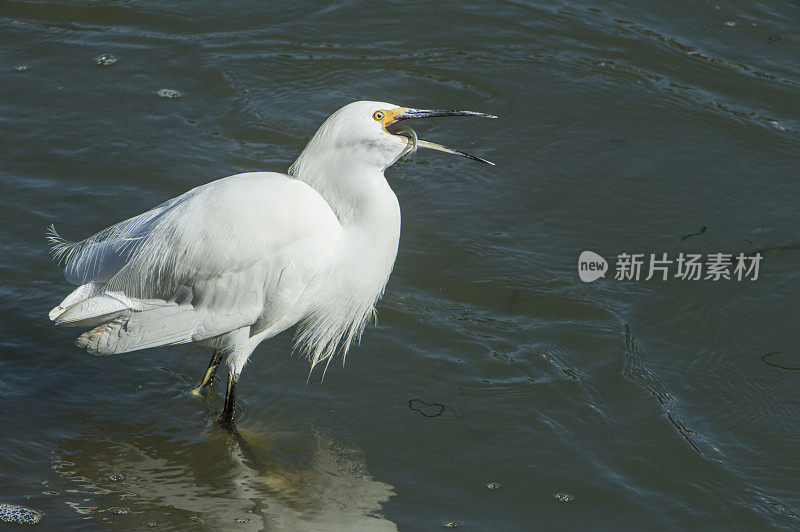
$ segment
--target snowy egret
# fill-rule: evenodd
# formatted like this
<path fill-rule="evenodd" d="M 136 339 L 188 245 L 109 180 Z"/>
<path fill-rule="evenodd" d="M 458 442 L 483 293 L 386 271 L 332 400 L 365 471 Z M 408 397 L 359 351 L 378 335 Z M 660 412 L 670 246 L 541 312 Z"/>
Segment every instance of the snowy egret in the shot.
<path fill-rule="evenodd" d="M 384 177 L 384 170 L 417 146 L 448 152 L 489 163 L 482 159 L 455 149 L 417 139 L 412 130 L 392 134 L 385 127 L 406 119 L 448 116 L 497 117 L 469 111 L 421 110 L 381 102 L 359 101 L 340 108 L 323 123 L 286 174 L 269 172 L 240 173 L 199 186 L 147 212 L 121 222 L 77 243 L 62 239 L 52 226 L 48 236 L 55 257 L 64 264 L 66 280 L 79 286 L 49 313 L 57 325 L 93 327 L 78 337 L 75 345 L 99 356 L 161 346 L 193 342 L 213 348 L 213 356 L 197 391 L 210 384 L 224 357 L 228 371 L 226 396 L 221 421 L 229 427 L 233 424 L 236 387 L 243 366 L 259 343 L 297 324 L 294 346 L 311 361 L 311 368 L 341 352 L 343 357 L 371 318 L 395 262 L 400 231 L 400 211 L 397 199 Z"/>

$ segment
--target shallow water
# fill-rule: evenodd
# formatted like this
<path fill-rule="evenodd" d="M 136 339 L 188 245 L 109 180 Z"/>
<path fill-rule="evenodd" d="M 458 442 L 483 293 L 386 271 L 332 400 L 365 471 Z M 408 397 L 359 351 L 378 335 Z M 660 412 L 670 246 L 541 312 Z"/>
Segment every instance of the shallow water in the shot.
<path fill-rule="evenodd" d="M 53 529 L 160 528 L 429 529 L 449 523 L 473 530 L 579 527 L 743 528 L 800 526 L 800 478 L 796 469 L 800 383 L 796 302 L 800 293 L 800 239 L 796 235 L 800 136 L 800 9 L 792 2 L 601 2 L 384 4 L 349 2 L 288 7 L 261 3 L 10 1 L 0 5 L 0 247 L 0 397 L 3 401 L 0 501 L 44 512 L 39 526 Z M 78 330 L 52 327 L 46 314 L 70 288 L 48 256 L 43 230 L 53 222 L 66 238 L 82 238 L 205 182 L 242 171 L 286 169 L 325 116 L 354 99 L 383 100 L 414 107 L 471 109 L 501 115 L 501 120 L 439 119 L 413 125 L 421 138 L 465 149 L 498 163 L 495 168 L 424 149 L 386 172 L 405 216 L 399 255 L 379 315 L 345 365 L 332 364 L 323 384 L 317 376 L 306 386 L 307 363 L 289 355 L 290 334 L 262 343 L 240 380 L 240 438 L 227 437 L 213 422 L 222 387 L 204 401 L 188 393 L 207 365 L 209 352 L 189 345 L 98 359 L 71 347 Z M 756 281 L 578 279 L 577 256 L 586 249 L 613 261 L 619 253 L 762 253 L 760 276 Z"/>

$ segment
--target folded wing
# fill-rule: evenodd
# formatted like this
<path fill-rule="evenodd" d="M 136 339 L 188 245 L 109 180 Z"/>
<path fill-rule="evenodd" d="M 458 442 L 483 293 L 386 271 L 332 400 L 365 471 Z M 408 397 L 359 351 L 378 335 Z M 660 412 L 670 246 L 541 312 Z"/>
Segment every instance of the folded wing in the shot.
<path fill-rule="evenodd" d="M 49 316 L 57 324 L 96 327 L 79 337 L 78 346 L 97 354 L 119 353 L 163 345 L 204 340 L 256 323 L 268 324 L 298 310 L 292 307 L 307 284 L 328 259 L 340 227 L 337 218 L 317 192 L 301 182 L 277 173 L 252 173 L 233 176 L 198 187 L 143 214 L 114 225 L 81 242 L 66 242 L 52 228 L 49 236 L 55 256 L 64 262 L 66 280 L 79 285 Z"/>

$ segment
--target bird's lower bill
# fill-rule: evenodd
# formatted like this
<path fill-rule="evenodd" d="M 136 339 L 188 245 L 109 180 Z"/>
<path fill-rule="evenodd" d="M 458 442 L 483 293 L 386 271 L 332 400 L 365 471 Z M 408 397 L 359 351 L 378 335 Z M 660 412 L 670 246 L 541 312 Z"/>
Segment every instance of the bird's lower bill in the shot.
<path fill-rule="evenodd" d="M 419 147 L 440 151 L 464 157 L 473 160 L 491 165 L 495 164 L 482 158 L 451 147 L 419 139 L 415 131 L 407 126 L 403 125 L 401 126 L 393 127 L 391 131 L 387 130 L 390 134 L 401 137 L 404 137 L 409 146 L 405 154 L 413 152 Z"/>

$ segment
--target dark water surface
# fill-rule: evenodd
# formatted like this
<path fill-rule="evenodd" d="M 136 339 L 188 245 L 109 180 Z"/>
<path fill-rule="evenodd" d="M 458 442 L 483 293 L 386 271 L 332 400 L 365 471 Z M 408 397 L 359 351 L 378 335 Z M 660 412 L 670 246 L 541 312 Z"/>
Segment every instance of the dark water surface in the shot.
<path fill-rule="evenodd" d="M 800 350 L 797 209 L 800 192 L 800 9 L 794 1 L 647 2 L 438 3 L 280 3 L 7 1 L 0 4 L 0 393 L 1 410 L 0 502 L 27 506 L 45 513 L 38 527 L 59 530 L 139 527 L 231 529 L 434 529 L 453 522 L 468 530 L 651 527 L 662 528 L 800 527 Z M 469 150 L 496 162 L 496 168 L 430 151 L 410 157 L 386 172 L 404 213 L 400 251 L 376 327 L 370 327 L 343 367 L 333 363 L 322 385 L 317 374 L 306 386 L 307 362 L 289 356 L 289 333 L 261 345 L 240 380 L 241 439 L 230 439 L 212 421 L 222 404 L 221 385 L 205 401 L 188 393 L 204 371 L 209 352 L 191 345 L 97 359 L 71 346 L 79 330 L 52 327 L 46 314 L 70 289 L 48 254 L 43 230 L 53 221 L 65 237 L 79 239 L 208 181 L 243 171 L 286 169 L 321 122 L 338 107 L 362 98 L 408 106 L 469 109 L 500 114 L 501 120 L 439 119 L 414 124 L 420 137 Z M 619 253 L 757 253 L 763 257 L 758 280 L 614 280 L 613 272 L 592 284 L 578 279 L 577 256 L 589 249 L 613 261 Z M 103 68 L 94 63 L 101 54 L 114 54 L 117 63 Z M 159 97 L 160 89 L 176 90 L 181 98 Z"/>

